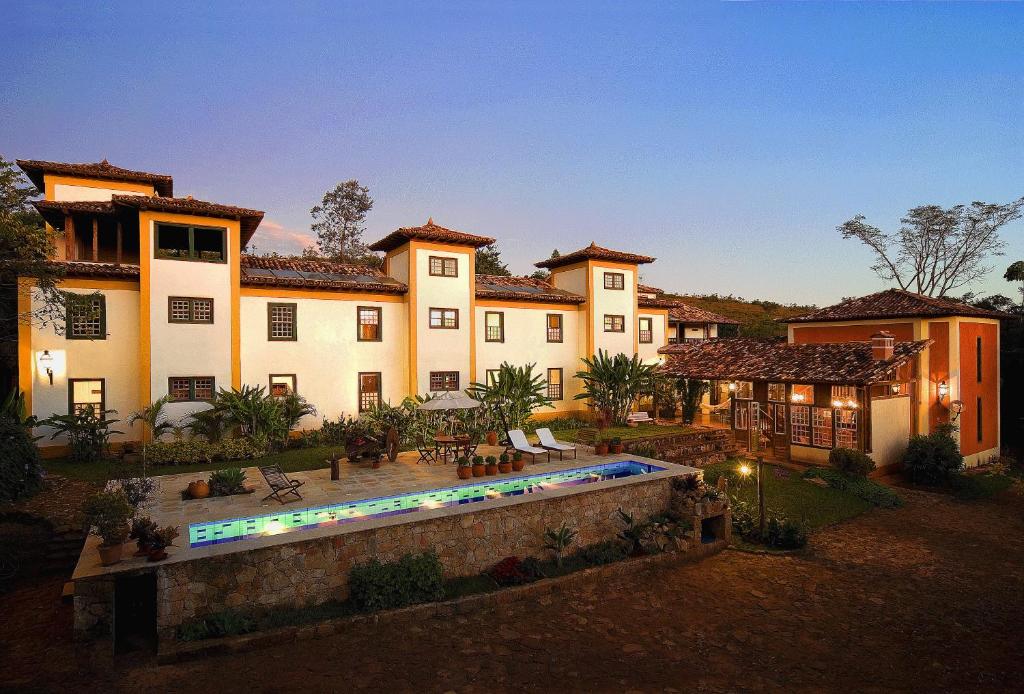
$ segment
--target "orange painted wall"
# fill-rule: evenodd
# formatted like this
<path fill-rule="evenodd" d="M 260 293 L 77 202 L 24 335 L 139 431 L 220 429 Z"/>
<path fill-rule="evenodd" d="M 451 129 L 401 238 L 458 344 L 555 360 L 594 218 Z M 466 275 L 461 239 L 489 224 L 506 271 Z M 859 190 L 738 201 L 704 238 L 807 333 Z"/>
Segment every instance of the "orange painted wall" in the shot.
<path fill-rule="evenodd" d="M 934 341 L 929 349 L 928 362 L 929 380 L 928 407 L 929 431 L 933 430 L 937 424 L 947 422 L 949 418 L 948 403 L 940 404 L 937 398 L 937 384 L 944 380 L 949 382 L 949 323 L 944 321 L 934 321 L 929 323 L 929 337 Z"/>
<path fill-rule="evenodd" d="M 909 341 L 914 340 L 913 323 L 894 323 L 890 324 L 871 324 L 840 326 L 819 326 L 793 327 L 793 341 L 798 344 L 815 343 L 863 341 L 870 340 L 871 335 L 882 330 L 888 331 L 894 335 L 897 341 Z"/>
<path fill-rule="evenodd" d="M 964 403 L 964 410 L 959 420 L 961 435 L 961 450 L 965 456 L 998 446 L 998 389 L 997 352 L 998 326 L 991 324 L 968 322 L 961 322 L 959 331 L 960 347 L 960 398 Z M 980 336 L 982 343 L 982 366 L 980 383 L 977 371 L 977 340 Z M 977 400 L 980 396 L 982 403 L 982 425 L 981 440 L 979 441 L 977 425 Z"/>

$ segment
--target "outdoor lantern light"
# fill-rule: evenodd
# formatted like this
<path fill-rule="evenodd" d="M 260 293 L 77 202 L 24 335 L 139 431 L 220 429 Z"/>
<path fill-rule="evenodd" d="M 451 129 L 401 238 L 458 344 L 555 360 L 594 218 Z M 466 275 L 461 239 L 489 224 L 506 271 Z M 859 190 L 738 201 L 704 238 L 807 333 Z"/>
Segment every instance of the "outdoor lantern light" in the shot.
<path fill-rule="evenodd" d="M 745 464 L 741 464 L 738 469 L 739 473 L 745 477 L 749 476 L 751 473 L 751 468 Z"/>
<path fill-rule="evenodd" d="M 836 399 L 837 400 L 833 400 L 832 404 L 834 408 L 842 408 L 844 403 L 840 400 Z"/>
<path fill-rule="evenodd" d="M 53 385 L 54 372 L 52 367 L 54 359 L 48 350 L 44 350 L 38 359 L 41 369 L 44 369 L 49 379 L 49 385 Z"/>
<path fill-rule="evenodd" d="M 846 406 L 852 409 L 856 409 L 858 408 L 858 404 L 856 400 L 852 399 L 851 399 L 847 401 Z"/>
<path fill-rule="evenodd" d="M 729 382 L 728 387 L 729 391 L 735 391 L 737 390 L 737 386 L 736 382 Z"/>
<path fill-rule="evenodd" d="M 938 401 L 941 402 L 948 396 L 949 392 L 949 387 L 945 380 L 941 380 L 937 387 Z"/>
<path fill-rule="evenodd" d="M 796 393 L 794 392 L 791 396 L 791 402 L 803 402 L 805 398 L 804 394 L 800 393 Z"/>
<path fill-rule="evenodd" d="M 895 383 L 891 385 L 891 392 L 894 396 L 899 394 L 901 389 L 900 384 L 896 383 Z"/>

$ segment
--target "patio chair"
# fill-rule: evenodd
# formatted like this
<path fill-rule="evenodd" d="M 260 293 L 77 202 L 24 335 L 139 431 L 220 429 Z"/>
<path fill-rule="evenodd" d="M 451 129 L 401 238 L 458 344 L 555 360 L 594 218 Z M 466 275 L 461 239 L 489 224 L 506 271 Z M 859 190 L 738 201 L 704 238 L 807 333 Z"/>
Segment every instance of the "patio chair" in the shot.
<path fill-rule="evenodd" d="M 547 454 L 548 463 L 550 460 L 550 450 L 544 448 L 533 446 L 529 443 L 523 430 L 510 430 L 508 433 L 512 445 L 515 450 L 521 453 L 526 453 L 530 454 L 535 464 L 537 454 Z"/>
<path fill-rule="evenodd" d="M 416 445 L 419 456 L 417 463 L 425 463 L 429 465 L 437 460 L 437 452 L 433 445 L 428 445 L 425 439 L 422 435 L 416 435 Z"/>
<path fill-rule="evenodd" d="M 271 466 L 262 466 L 258 468 L 272 491 L 270 494 L 264 497 L 263 501 L 273 498 L 283 504 L 286 503 L 284 497 L 291 495 L 295 496 L 297 501 L 303 499 L 297 490 L 305 482 L 290 480 L 278 464 Z"/>
<path fill-rule="evenodd" d="M 558 451 L 560 460 L 562 460 L 564 452 L 572 450 L 574 459 L 577 457 L 577 450 L 574 445 L 564 442 L 555 439 L 549 428 L 537 428 L 536 433 L 539 438 L 540 446 L 551 451 Z"/>

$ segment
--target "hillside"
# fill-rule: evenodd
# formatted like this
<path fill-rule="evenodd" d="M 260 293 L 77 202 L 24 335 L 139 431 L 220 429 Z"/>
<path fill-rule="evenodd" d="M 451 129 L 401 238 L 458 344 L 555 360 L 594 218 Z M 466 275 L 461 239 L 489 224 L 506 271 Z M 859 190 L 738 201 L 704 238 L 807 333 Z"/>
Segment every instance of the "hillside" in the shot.
<path fill-rule="evenodd" d="M 784 336 L 787 328 L 777 320 L 809 312 L 817 307 L 810 305 L 783 305 L 776 302 L 761 300 L 746 300 L 740 297 L 712 295 L 674 295 L 695 306 L 740 321 L 739 334 L 745 336 L 759 337 L 766 336 Z M 722 326 L 721 331 L 723 335 L 730 335 L 734 326 Z"/>

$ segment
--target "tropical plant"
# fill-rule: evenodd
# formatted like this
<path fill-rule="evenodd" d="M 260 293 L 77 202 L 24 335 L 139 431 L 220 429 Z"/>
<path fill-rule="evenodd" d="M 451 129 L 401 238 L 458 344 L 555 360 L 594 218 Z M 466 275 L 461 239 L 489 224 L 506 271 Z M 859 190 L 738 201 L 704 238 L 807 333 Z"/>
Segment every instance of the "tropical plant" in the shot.
<path fill-rule="evenodd" d="M 17 388 L 13 388 L 0 404 L 0 418 L 12 420 L 24 427 L 29 428 L 35 426 L 38 420 L 35 416 L 28 414 L 25 394 Z"/>
<path fill-rule="evenodd" d="M 221 441 L 228 427 L 226 412 L 221 409 L 210 408 L 190 412 L 187 426 L 193 436 L 202 436 L 208 443 L 215 444 Z"/>
<path fill-rule="evenodd" d="M 628 553 L 633 556 L 644 553 L 644 543 L 647 539 L 652 526 L 646 522 L 637 522 L 634 516 L 626 512 L 620 508 L 617 512 L 618 516 L 624 527 L 618 536 L 626 545 L 628 549 Z"/>
<path fill-rule="evenodd" d="M 621 353 L 611 357 L 606 350 L 601 350 L 590 358 L 581 359 L 587 369 L 576 372 L 576 377 L 582 381 L 584 390 L 574 397 L 580 400 L 589 400 L 588 405 L 599 412 L 607 413 L 615 425 L 624 426 L 637 398 L 651 389 L 656 367 L 652 364 L 645 364 L 635 353 L 631 358 Z"/>
<path fill-rule="evenodd" d="M 121 420 L 108 418 L 108 415 L 117 414 L 116 410 L 108 410 L 98 411 L 91 408 L 85 408 L 72 413 L 60 415 L 54 414 L 39 423 L 54 429 L 51 440 L 63 435 L 68 437 L 71 461 L 84 463 L 95 462 L 107 454 L 110 436 L 123 433 L 110 427 Z"/>
<path fill-rule="evenodd" d="M 362 413 L 360 418 L 368 422 L 371 426 L 380 436 L 384 436 L 390 428 L 394 428 L 398 433 L 400 444 L 407 445 L 415 442 L 415 427 L 417 416 L 417 400 L 407 396 L 399 405 L 395 406 L 387 402 L 380 402 L 372 404 L 367 410 Z"/>
<path fill-rule="evenodd" d="M 213 408 L 222 411 L 228 424 L 238 426 L 244 436 L 271 441 L 285 441 L 289 428 L 284 415 L 284 409 L 280 400 L 268 394 L 265 387 L 244 385 L 239 389 L 219 389 L 213 403 Z"/>
<path fill-rule="evenodd" d="M 149 439 L 143 438 L 142 455 L 143 464 L 147 463 L 147 447 L 150 441 L 158 441 L 162 435 L 175 426 L 167 418 L 163 408 L 170 400 L 169 396 L 164 396 L 155 401 L 148 406 L 131 414 L 126 423 L 131 427 L 137 422 L 141 422 L 149 434 Z"/>
<path fill-rule="evenodd" d="M 227 496 L 244 492 L 245 472 L 239 467 L 234 467 L 213 471 L 209 476 L 209 482 L 211 496 Z"/>
<path fill-rule="evenodd" d="M 682 414 L 683 422 L 687 424 L 692 424 L 695 419 L 698 410 L 703 397 L 710 389 L 710 383 L 704 380 L 680 378 L 676 382 L 676 388 L 678 391 L 682 406 Z"/>
<path fill-rule="evenodd" d="M 129 521 L 134 514 L 134 510 L 123 493 L 119 491 L 101 491 L 88 498 L 85 503 L 83 510 L 86 521 L 102 539 L 102 545 L 111 546 L 121 544 L 127 539 L 130 532 Z"/>
<path fill-rule="evenodd" d="M 278 399 L 281 406 L 281 412 L 287 431 L 285 435 L 297 426 L 303 417 L 310 416 L 315 416 L 317 412 L 316 408 L 302 396 L 294 392 L 290 392 L 285 396 Z"/>
<path fill-rule="evenodd" d="M 42 485 L 43 473 L 39 452 L 35 444 L 37 437 L 32 436 L 29 428 L 16 418 L 8 416 L 0 416 L 0 501 L 11 501 L 30 496 L 38 491 Z"/>
<path fill-rule="evenodd" d="M 535 362 L 517 367 L 504 361 L 499 367 L 497 377 L 485 383 L 473 382 L 466 392 L 472 397 L 482 402 L 492 418 L 492 425 L 500 424 L 507 430 L 522 429 L 534 410 L 543 407 L 554 407 L 552 400 L 547 396 L 547 381 L 539 374 L 534 374 Z"/>
<path fill-rule="evenodd" d="M 665 419 L 671 419 L 675 417 L 676 409 L 679 401 L 675 383 L 671 378 L 653 378 L 651 397 L 651 408 L 655 411 L 653 416 Z"/>
<path fill-rule="evenodd" d="M 544 548 L 549 550 L 554 554 L 556 566 L 561 567 L 563 555 L 566 549 L 572 544 L 575 539 L 577 532 L 564 523 L 558 529 L 546 529 L 544 535 Z"/>

